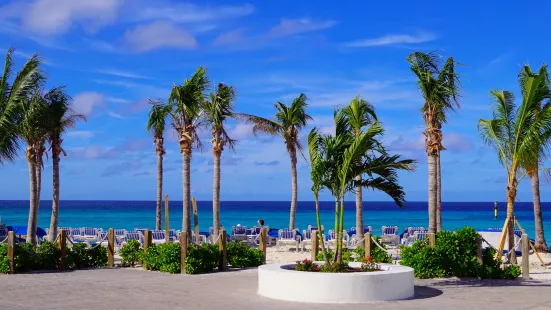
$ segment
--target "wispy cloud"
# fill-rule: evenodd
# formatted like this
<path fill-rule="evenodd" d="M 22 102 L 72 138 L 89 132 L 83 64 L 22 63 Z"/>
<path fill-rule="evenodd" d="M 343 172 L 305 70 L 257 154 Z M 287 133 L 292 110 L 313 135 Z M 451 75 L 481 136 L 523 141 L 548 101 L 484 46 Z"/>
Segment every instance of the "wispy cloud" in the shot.
<path fill-rule="evenodd" d="M 116 113 L 112 111 L 108 111 L 110 112 L 107 112 L 107 116 L 108 115 L 114 118 L 120 119 L 124 119 L 125 117 L 120 114 Z"/>
<path fill-rule="evenodd" d="M 168 20 L 178 23 L 197 23 L 243 17 L 251 14 L 255 11 L 254 6 L 250 4 L 210 6 L 202 6 L 191 3 L 184 3 L 173 1 L 153 1 L 146 2 L 142 1 L 134 5 L 130 4 L 131 8 L 128 15 L 130 20 L 137 21 Z"/>
<path fill-rule="evenodd" d="M 278 25 L 274 27 L 270 30 L 269 35 L 279 37 L 286 36 L 315 31 L 326 29 L 334 26 L 338 23 L 333 20 L 327 20 L 317 21 L 306 18 L 301 19 L 282 19 Z"/>
<path fill-rule="evenodd" d="M 92 71 L 94 72 L 109 75 L 121 77 L 139 79 L 151 79 L 151 77 L 146 76 L 137 74 L 135 73 L 122 70 L 114 69 L 97 69 Z"/>
<path fill-rule="evenodd" d="M 70 131 L 65 134 L 69 137 L 74 137 L 80 139 L 88 139 L 92 138 L 95 134 L 95 132 L 91 131 L 78 131 L 74 130 L 76 131 Z"/>
<path fill-rule="evenodd" d="M 415 34 L 391 34 L 379 37 L 354 41 L 343 44 L 347 47 L 374 47 L 391 45 L 410 44 L 416 44 L 433 41 L 437 39 L 437 36 L 435 34 L 427 32 L 422 32 Z"/>
<path fill-rule="evenodd" d="M 78 113 L 80 113 L 86 116 L 91 115 L 93 111 L 99 108 L 103 108 L 105 105 L 105 97 L 103 94 L 95 92 L 85 92 L 77 94 L 74 98 L 74 110 Z"/>
<path fill-rule="evenodd" d="M 162 48 L 167 48 L 188 50 L 197 48 L 197 41 L 187 30 L 171 22 L 163 21 L 158 21 L 145 25 L 141 25 L 133 29 L 126 32 L 123 39 L 128 47 L 135 52 L 145 52 Z"/>

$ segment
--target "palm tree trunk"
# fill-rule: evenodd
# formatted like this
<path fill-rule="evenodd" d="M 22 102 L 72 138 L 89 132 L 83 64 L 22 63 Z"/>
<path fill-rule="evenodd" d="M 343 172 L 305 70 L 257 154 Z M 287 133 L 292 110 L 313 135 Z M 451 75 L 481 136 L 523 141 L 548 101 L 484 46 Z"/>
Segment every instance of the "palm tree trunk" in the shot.
<path fill-rule="evenodd" d="M 38 158 L 35 164 L 36 176 L 36 199 L 35 201 L 36 207 L 35 206 L 36 211 L 36 215 L 33 220 L 33 224 L 35 231 L 37 228 L 37 223 L 38 219 L 41 195 L 41 177 L 42 167 L 40 158 Z"/>
<path fill-rule="evenodd" d="M 213 164 L 214 162 L 213 171 L 213 222 L 214 236 L 218 236 L 219 232 L 220 222 L 220 156 L 222 155 L 217 152 L 213 152 Z"/>
<path fill-rule="evenodd" d="M 26 240 L 27 243 L 35 244 L 35 246 L 37 242 L 36 235 L 37 230 L 35 225 L 34 227 L 35 218 L 37 217 L 37 209 L 36 200 L 37 196 L 36 189 L 37 191 L 36 182 L 37 180 L 36 175 L 36 171 L 35 166 L 32 160 L 28 160 L 29 175 L 30 185 L 30 203 L 28 223 L 27 229 Z"/>
<path fill-rule="evenodd" d="M 322 252 L 324 259 L 325 264 L 329 266 L 330 266 L 330 263 L 327 254 L 325 246 L 325 241 L 323 237 L 323 235 L 319 210 L 319 201 L 317 191 L 315 194 L 316 216 L 319 240 L 318 244 L 322 245 L 321 246 Z M 311 236 L 314 237 L 316 236 Z"/>
<path fill-rule="evenodd" d="M 436 188 L 437 186 L 436 193 L 436 223 L 437 231 L 441 231 L 442 229 L 442 225 L 441 204 L 442 204 L 441 197 L 441 158 L 440 151 L 439 151 L 437 156 L 436 171 L 437 169 L 436 176 L 437 177 L 436 184 Z"/>
<path fill-rule="evenodd" d="M 186 231 L 191 238 L 191 231 L 190 208 L 190 166 L 191 154 L 186 154 L 188 153 L 184 152 L 182 154 L 183 161 L 183 165 L 182 169 L 183 177 L 182 184 L 183 182 L 183 218 L 182 231 Z"/>
<path fill-rule="evenodd" d="M 298 193 L 297 182 L 297 164 L 296 149 L 295 151 L 294 147 L 290 153 L 291 164 L 292 186 L 292 193 L 290 213 L 290 219 L 289 226 L 290 230 L 295 229 L 295 221 L 297 205 L 297 197 Z"/>
<path fill-rule="evenodd" d="M 53 185 L 52 208 L 51 219 L 48 238 L 53 243 L 57 237 L 58 233 L 57 228 L 58 228 L 59 210 L 59 195 L 60 189 L 59 166 L 60 158 L 56 147 L 52 147 L 52 177 Z"/>
<path fill-rule="evenodd" d="M 437 184 L 436 177 L 437 179 L 436 170 L 437 155 L 428 155 L 428 201 L 429 223 L 429 233 L 436 233 L 436 202 Z"/>
<path fill-rule="evenodd" d="M 356 185 L 356 236 L 355 234 L 356 243 L 360 243 L 357 245 L 363 248 L 364 244 L 358 241 L 360 241 L 363 237 L 363 230 L 364 224 L 363 219 L 362 192 L 362 188 L 360 185 Z M 361 180 L 361 176 L 357 176 L 355 180 L 359 181 Z"/>
<path fill-rule="evenodd" d="M 516 198 L 517 188 L 516 189 L 517 183 L 515 178 L 513 174 L 508 183 L 507 190 L 507 219 L 509 220 L 507 229 L 508 247 L 510 254 L 510 262 L 513 264 L 517 264 L 516 253 L 513 248 L 515 244 L 514 233 L 515 220 L 514 215 L 514 202 Z"/>
<path fill-rule="evenodd" d="M 157 185 L 156 208 L 156 222 L 155 226 L 157 230 L 163 229 L 162 228 L 162 200 L 163 178 L 163 157 L 162 152 L 157 152 Z"/>
<path fill-rule="evenodd" d="M 536 238 L 535 247 L 538 252 L 549 252 L 549 248 L 547 246 L 544 234 L 543 220 L 542 211 L 540 200 L 539 177 L 537 170 L 530 175 L 531 179 L 533 198 L 534 206 L 535 228 L 535 232 Z"/>

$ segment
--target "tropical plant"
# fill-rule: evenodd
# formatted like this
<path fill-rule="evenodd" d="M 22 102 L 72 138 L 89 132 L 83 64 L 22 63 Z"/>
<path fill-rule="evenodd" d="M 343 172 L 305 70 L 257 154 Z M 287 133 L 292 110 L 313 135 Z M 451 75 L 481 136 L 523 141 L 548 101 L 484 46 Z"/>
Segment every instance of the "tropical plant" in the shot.
<path fill-rule="evenodd" d="M 162 194 L 163 184 L 163 156 L 166 154 L 164 146 L 164 134 L 166 130 L 166 126 L 167 118 L 170 113 L 171 106 L 162 104 L 160 101 L 149 101 L 152 105 L 150 110 L 146 127 L 147 131 L 152 133 L 156 150 L 157 160 L 157 183 L 156 206 L 156 217 L 155 226 L 157 230 L 161 229 Z"/>
<path fill-rule="evenodd" d="M 168 103 L 171 107 L 171 111 L 172 125 L 178 134 L 179 140 L 179 145 L 182 156 L 182 172 L 183 194 L 183 219 L 182 230 L 188 232 L 188 236 L 191 236 L 190 198 L 191 200 L 190 187 L 190 176 L 191 170 L 190 165 L 193 147 L 201 147 L 201 143 L 198 132 L 201 117 L 203 113 L 202 106 L 206 98 L 205 92 L 208 88 L 209 82 L 206 71 L 203 67 L 199 67 L 189 79 L 185 79 L 183 85 L 173 85 L 171 92 L 169 96 Z"/>
<path fill-rule="evenodd" d="M 507 215 L 498 248 L 498 255 L 503 252 L 506 236 L 508 236 L 509 244 L 509 249 L 514 248 L 514 204 L 517 194 L 517 188 L 520 181 L 530 173 L 535 173 L 535 168 L 545 158 L 542 149 L 549 147 L 549 138 L 551 134 L 551 103 L 541 104 L 549 92 L 548 80 L 545 64 L 538 74 L 526 74 L 526 68 L 521 69 L 525 71 L 519 75 L 519 82 L 522 95 L 522 102 L 520 106 L 515 105 L 514 95 L 510 91 L 492 90 L 490 93 L 494 101 L 493 108 L 493 119 L 487 120 L 479 119 L 478 128 L 484 142 L 496 150 L 500 162 L 506 169 L 508 177 L 507 186 Z M 511 262 L 516 263 L 515 251 L 511 251 Z"/>
<path fill-rule="evenodd" d="M 72 99 L 69 95 L 65 93 L 63 87 L 59 87 L 51 90 L 43 96 L 43 100 L 45 107 L 44 125 L 45 127 L 44 136 L 47 140 L 50 146 L 52 157 L 52 170 L 53 186 L 52 209 L 49 232 L 49 240 L 53 242 L 57 236 L 59 213 L 60 185 L 60 154 L 67 155 L 62 145 L 63 141 L 63 135 L 70 129 L 74 128 L 79 120 L 86 121 L 86 116 L 74 112 L 72 108 Z M 41 162 L 38 162 L 39 170 L 41 169 Z M 41 158 L 39 151 L 36 155 Z M 36 190 L 39 194 L 40 189 Z"/>
<path fill-rule="evenodd" d="M 441 69 L 439 67 L 441 63 L 441 57 L 433 52 L 427 53 L 415 52 L 406 57 L 411 69 L 418 79 L 417 83 L 420 90 L 425 101 L 421 109 L 426 128 L 424 133 L 425 137 L 425 145 L 428 158 L 428 188 L 429 232 L 433 233 L 442 229 L 441 214 L 441 200 L 440 196 L 441 190 L 437 185 L 441 184 L 440 177 L 440 151 L 445 149 L 442 144 L 442 124 L 447 122 L 447 113 L 460 106 L 459 100 L 460 84 L 459 79 L 455 69 L 457 62 L 451 57 L 447 58 Z"/>
<path fill-rule="evenodd" d="M 210 94 L 204 105 L 205 119 L 211 130 L 212 136 L 213 170 L 213 223 L 214 235 L 218 237 L 220 225 L 220 159 L 225 146 L 232 150 L 234 149 L 235 140 L 229 137 L 224 124 L 227 119 L 233 117 L 233 103 L 235 96 L 234 88 L 223 83 L 219 83 L 214 92 Z"/>
<path fill-rule="evenodd" d="M 292 191 L 289 226 L 290 229 L 295 229 L 295 220 L 297 205 L 298 186 L 297 185 L 297 150 L 302 156 L 302 146 L 299 140 L 299 133 L 306 125 L 308 120 L 313 120 L 311 116 L 306 113 L 307 103 L 307 98 L 305 94 L 301 93 L 298 97 L 293 100 L 290 107 L 280 102 L 275 103 L 275 107 L 277 111 L 275 115 L 275 120 L 271 120 L 257 116 L 245 114 L 239 114 L 235 116 L 242 118 L 248 123 L 254 124 L 253 129 L 253 134 L 262 133 L 272 135 L 278 135 L 282 136 L 289 154 L 291 162 Z"/>
<path fill-rule="evenodd" d="M 344 196 L 355 188 L 356 184 L 381 190 L 391 196 L 400 207 L 403 203 L 405 196 L 402 187 L 397 184 L 396 170 L 402 170 L 411 171 L 414 167 L 414 160 L 401 160 L 399 156 L 388 156 L 384 151 L 381 155 L 374 151 L 381 149 L 381 145 L 376 139 L 383 134 L 383 128 L 378 121 L 373 122 L 366 130 L 356 135 L 352 134 L 349 129 L 349 123 L 343 111 L 336 111 L 334 115 L 335 121 L 335 136 L 327 135 L 321 135 L 313 128 L 308 137 L 308 146 L 312 163 L 311 174 L 314 185 L 327 188 L 333 195 L 336 201 L 335 220 L 335 230 L 337 242 L 334 259 L 334 263 L 341 264 L 343 252 L 342 236 L 344 224 Z M 361 181 L 355 180 L 357 176 L 365 174 L 370 178 Z M 318 226 L 322 227 L 319 221 L 319 212 L 317 212 Z M 316 196 L 319 188 L 313 187 Z M 323 249 L 326 262 L 328 262 L 327 255 Z"/>
<path fill-rule="evenodd" d="M 359 135 L 363 129 L 377 120 L 377 116 L 375 112 L 375 108 L 367 101 L 363 99 L 358 95 L 351 101 L 349 105 L 343 108 L 342 111 L 348 120 L 350 128 L 353 131 L 354 135 Z M 362 191 L 362 186 L 358 182 L 355 189 L 356 193 L 356 231 L 358 232 L 363 232 L 364 223 L 363 218 Z M 357 241 L 361 240 L 362 236 L 361 233 L 356 234 Z M 357 175 L 356 180 L 361 181 L 362 177 Z M 361 242 L 359 246 L 364 246 Z"/>
<path fill-rule="evenodd" d="M 7 52 L 2 74 L 0 78 L 0 164 L 15 160 L 18 151 L 20 147 L 20 136 L 18 130 L 19 124 L 22 120 L 21 105 L 28 100 L 36 88 L 42 84 L 44 78 L 39 67 L 41 62 L 38 53 L 32 56 L 15 76 L 14 82 L 10 84 L 10 80 L 13 68 L 12 55 L 15 51 L 12 47 Z"/>

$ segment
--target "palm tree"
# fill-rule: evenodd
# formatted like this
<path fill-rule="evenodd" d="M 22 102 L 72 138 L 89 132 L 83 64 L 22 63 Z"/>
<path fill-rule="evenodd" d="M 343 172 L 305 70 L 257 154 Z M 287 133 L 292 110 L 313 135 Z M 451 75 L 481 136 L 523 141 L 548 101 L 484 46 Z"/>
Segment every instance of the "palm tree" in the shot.
<path fill-rule="evenodd" d="M 300 144 L 299 137 L 300 130 L 306 126 L 308 120 L 313 120 L 311 116 L 306 114 L 307 98 L 305 94 L 301 93 L 298 97 L 293 100 L 290 107 L 280 102 L 275 103 L 275 107 L 277 111 L 275 115 L 275 120 L 271 120 L 257 116 L 242 114 L 236 115 L 246 120 L 246 122 L 254 124 L 253 132 L 256 136 L 258 132 L 270 135 L 280 135 L 283 137 L 291 162 L 292 192 L 289 227 L 291 229 L 295 229 L 295 219 L 297 204 L 298 187 L 297 184 L 297 150 L 302 155 L 302 145 Z"/>
<path fill-rule="evenodd" d="M 2 74 L 0 78 L 0 165 L 8 161 L 13 161 L 17 156 L 17 151 L 20 149 L 18 129 L 19 122 L 22 120 L 21 113 L 21 105 L 32 94 L 33 90 L 40 86 L 44 78 L 39 68 L 40 62 L 40 57 L 36 54 L 32 56 L 15 76 L 12 84 L 9 84 L 13 69 L 12 56 L 15 50 L 11 47 L 7 52 L 4 66 Z"/>
<path fill-rule="evenodd" d="M 189 79 L 185 79 L 183 85 L 173 85 L 168 101 L 171 108 L 172 125 L 178 134 L 179 140 L 179 146 L 181 151 L 182 157 L 183 209 L 183 218 L 182 231 L 186 231 L 191 238 L 190 198 L 190 164 L 193 147 L 201 147 L 201 142 L 197 132 L 200 125 L 200 120 L 203 112 L 202 106 L 206 98 L 204 93 L 208 88 L 209 82 L 206 71 L 203 67 L 199 67 Z"/>
<path fill-rule="evenodd" d="M 508 237 L 508 249 L 514 248 L 514 204 L 517 194 L 517 187 L 521 180 L 530 173 L 535 173 L 534 167 L 538 166 L 543 154 L 541 150 L 549 147 L 549 138 L 551 134 L 551 103 L 548 102 L 541 107 L 541 103 L 548 94 L 548 78 L 543 67 L 539 74 L 520 74 L 519 82 L 523 99 L 521 105 L 517 107 L 512 92 L 500 90 L 494 90 L 489 92 L 494 100 L 493 109 L 493 119 L 489 120 L 480 119 L 478 125 L 481 136 L 485 143 L 496 149 L 500 163 L 506 167 L 508 177 L 507 186 L 507 215 L 499 245 L 498 254 L 503 252 L 506 237 Z M 511 251 L 511 262 L 516 263 L 515 251 Z M 525 170 L 528 166 L 532 170 Z"/>
<path fill-rule="evenodd" d="M 156 217 L 155 226 L 157 230 L 161 229 L 162 194 L 163 182 L 163 156 L 166 154 L 164 146 L 164 138 L 163 138 L 166 128 L 166 121 L 171 109 L 170 105 L 164 105 L 159 101 L 150 103 L 152 103 L 147 124 L 146 129 L 153 134 L 154 143 L 156 147 L 157 161 L 157 184 L 156 207 Z"/>
<path fill-rule="evenodd" d="M 442 124 L 447 122 L 447 113 L 460 106 L 459 99 L 460 84 L 458 76 L 455 71 L 456 62 L 452 57 L 448 57 L 441 70 L 439 67 L 441 63 L 439 56 L 433 52 L 429 53 L 415 52 L 406 57 L 412 71 L 418 79 L 418 86 L 421 92 L 425 102 L 421 109 L 426 128 L 424 133 L 425 137 L 425 145 L 428 158 L 428 198 L 429 220 L 429 232 L 434 233 L 438 230 L 441 230 L 441 220 L 439 228 L 437 225 L 437 218 L 440 211 L 437 206 L 440 205 L 437 184 L 441 183 L 440 180 L 440 171 L 438 163 L 440 151 L 444 149 L 442 142 Z"/>
<path fill-rule="evenodd" d="M 360 134 L 363 128 L 373 123 L 377 118 L 374 107 L 367 101 L 363 99 L 358 95 L 351 101 L 349 105 L 343 108 L 342 111 L 347 118 L 351 129 L 356 136 Z M 357 232 L 356 237 L 358 242 L 362 237 L 361 231 L 362 233 L 364 225 L 363 217 L 362 194 L 362 186 L 358 183 L 356 186 L 356 230 Z M 361 181 L 361 176 L 357 176 L 355 181 Z M 363 243 L 359 245 L 363 248 Z"/>
<path fill-rule="evenodd" d="M 229 118 L 233 117 L 233 103 L 235 96 L 235 92 L 233 86 L 228 86 L 220 82 L 214 92 L 210 94 L 208 100 L 204 103 L 205 118 L 207 123 L 211 128 L 212 138 L 211 142 L 212 146 L 213 160 L 214 167 L 213 168 L 213 223 L 214 235 L 218 236 L 220 224 L 220 159 L 225 146 L 227 145 L 230 150 L 234 149 L 235 140 L 230 138 L 224 126 L 224 122 Z"/>
<path fill-rule="evenodd" d="M 86 116 L 75 113 L 71 107 L 72 103 L 72 99 L 69 95 L 65 93 L 63 87 L 57 87 L 45 94 L 43 98 L 46 105 L 46 137 L 49 144 L 52 156 L 52 181 L 53 188 L 52 205 L 52 209 L 48 239 L 52 242 L 57 238 L 58 231 L 60 188 L 60 154 L 67 155 L 62 146 L 63 140 L 63 136 L 69 129 L 74 128 L 79 120 L 86 121 Z"/>
<path fill-rule="evenodd" d="M 533 197 L 535 224 L 535 233 L 536 237 L 535 248 L 541 252 L 549 252 L 549 249 L 546 243 L 543 224 L 543 218 L 540 199 L 539 180 L 539 166 L 541 160 L 545 159 L 545 150 L 544 148 L 545 144 L 542 144 L 537 160 L 532 163 L 532 165 L 522 167 L 527 171 L 531 181 Z M 547 67 L 544 63 L 537 74 L 544 78 L 544 84 L 536 95 L 534 99 L 541 100 L 538 107 L 536 105 L 536 112 L 539 113 L 539 109 L 546 104 L 551 102 L 551 88 L 550 90 L 551 82 L 548 73 Z M 534 77 L 536 74 L 532 72 L 531 68 L 528 66 L 524 66 L 519 75 L 520 81 L 524 81 L 529 77 Z M 522 89 L 522 93 L 524 94 L 526 90 Z M 521 86 L 525 84 L 521 82 Z M 548 140 L 551 137 L 547 137 Z"/>
<path fill-rule="evenodd" d="M 38 214 L 38 197 L 37 170 L 39 169 L 41 154 L 38 153 L 40 141 L 43 139 L 46 128 L 45 119 L 46 111 L 46 107 L 42 98 L 40 89 L 37 89 L 32 97 L 29 98 L 26 103 L 21 104 L 22 115 L 22 119 L 19 125 L 19 133 L 21 137 L 27 144 L 26 151 L 26 157 L 29 169 L 30 193 L 30 203 L 26 242 L 34 244 L 37 244 L 36 234 Z"/>
<path fill-rule="evenodd" d="M 338 207 L 335 214 L 335 228 L 337 243 L 335 257 L 335 262 L 342 262 L 342 237 L 344 213 L 344 200 L 346 193 L 352 191 L 357 185 L 383 191 L 393 198 L 398 205 L 402 206 L 405 198 L 405 194 L 402 187 L 398 185 L 397 170 L 411 171 L 414 167 L 414 160 L 401 160 L 399 156 L 392 156 L 378 152 L 381 146 L 377 138 L 383 134 L 383 129 L 378 121 L 374 121 L 366 130 L 355 135 L 350 132 L 349 122 L 343 112 L 338 110 L 335 114 L 335 136 L 321 135 L 315 129 L 311 131 L 308 137 L 308 145 L 311 161 L 311 174 L 314 185 L 313 189 L 316 200 L 320 187 L 326 187 L 336 198 Z M 361 180 L 357 180 L 357 175 L 367 175 Z"/>

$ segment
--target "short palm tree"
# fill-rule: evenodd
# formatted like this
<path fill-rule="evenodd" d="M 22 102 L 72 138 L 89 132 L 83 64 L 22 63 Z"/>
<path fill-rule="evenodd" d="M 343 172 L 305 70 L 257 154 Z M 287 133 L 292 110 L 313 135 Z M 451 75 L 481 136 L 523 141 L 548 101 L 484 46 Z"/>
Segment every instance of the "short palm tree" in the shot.
<path fill-rule="evenodd" d="M 253 131 L 254 134 L 261 133 L 272 135 L 279 135 L 283 137 L 291 162 L 292 189 L 289 228 L 295 230 L 295 220 L 297 205 L 298 188 L 297 183 L 297 151 L 302 154 L 302 146 L 299 140 L 299 133 L 306 125 L 309 120 L 312 120 L 312 117 L 306 113 L 307 103 L 307 99 L 306 95 L 301 93 L 298 97 L 293 100 L 290 107 L 280 102 L 275 103 L 275 107 L 277 111 L 275 115 L 275 120 L 271 120 L 257 116 L 242 114 L 237 115 L 238 117 L 246 120 L 246 122 L 254 124 Z"/>
<path fill-rule="evenodd" d="M 38 53 L 32 56 L 15 76 L 14 82 L 10 84 L 10 80 L 13 68 L 12 55 L 15 50 L 11 47 L 7 52 L 0 82 L 0 164 L 15 160 L 18 151 L 20 147 L 19 143 L 18 124 L 22 120 L 21 113 L 21 104 L 26 101 L 35 89 L 40 86 L 44 78 L 39 67 L 41 62 Z"/>
<path fill-rule="evenodd" d="M 520 87 L 523 99 L 521 105 L 517 107 L 515 103 L 514 96 L 511 92 L 500 90 L 494 90 L 489 92 L 494 100 L 493 109 L 493 119 L 487 120 L 479 120 L 478 126 L 481 136 L 485 143 L 495 148 L 500 162 L 506 169 L 508 177 L 507 186 L 507 215 L 499 245 L 498 253 L 502 253 L 507 235 L 509 241 L 508 245 L 509 249 L 514 248 L 514 204 L 517 194 L 517 188 L 520 181 L 530 173 L 535 173 L 534 169 L 542 159 L 542 149 L 549 147 L 549 138 L 551 134 L 551 103 L 541 105 L 542 101 L 548 92 L 548 77 L 544 74 L 527 74 L 521 73 L 519 80 Z M 511 251 L 511 262 L 516 263 L 515 251 Z M 527 166 L 531 170 L 526 170 Z"/>
<path fill-rule="evenodd" d="M 63 148 L 63 137 L 67 130 L 75 127 L 78 121 L 86 121 L 86 116 L 74 112 L 72 108 L 72 99 L 64 90 L 62 86 L 51 90 L 45 94 L 43 98 L 46 105 L 46 122 L 46 134 L 47 140 L 50 146 L 52 157 L 52 174 L 53 186 L 52 209 L 48 239 L 53 242 L 57 237 L 57 232 L 59 216 L 60 182 L 60 166 L 59 166 L 61 154 L 68 155 Z"/>
<path fill-rule="evenodd" d="M 440 151 L 445 149 L 442 144 L 442 124 L 447 122 L 447 113 L 454 110 L 460 106 L 459 100 L 460 84 L 459 79 L 455 69 L 457 62 L 451 57 L 447 58 L 441 69 L 439 67 L 441 63 L 439 56 L 433 52 L 429 53 L 415 52 L 406 57 L 411 69 L 418 79 L 417 83 L 420 90 L 425 101 L 421 109 L 426 128 L 424 133 L 425 137 L 425 144 L 428 160 L 428 188 L 429 232 L 434 233 L 442 228 L 440 208 L 441 203 L 438 193 L 441 192 L 438 187 L 440 176 L 439 161 Z"/>
<path fill-rule="evenodd" d="M 225 146 L 233 151 L 235 142 L 228 134 L 224 125 L 225 121 L 233 116 L 233 102 L 235 98 L 235 93 L 234 88 L 223 83 L 219 83 L 214 92 L 210 94 L 204 105 L 205 119 L 211 130 L 212 136 L 211 145 L 212 143 L 213 163 L 213 223 L 214 235 L 218 236 L 220 225 L 220 159 Z"/>
<path fill-rule="evenodd" d="M 342 110 L 348 121 L 351 129 L 355 135 L 359 135 L 363 129 L 377 120 L 375 109 L 369 102 L 363 99 L 358 95 L 351 101 L 349 105 L 344 107 Z M 360 232 L 363 231 L 364 224 L 363 217 L 362 186 L 358 183 L 356 186 L 356 231 Z M 356 235 L 357 240 L 360 240 L 363 236 L 358 232 Z M 361 182 L 361 176 L 357 176 L 356 180 Z M 363 247 L 363 243 L 359 245 Z"/>
<path fill-rule="evenodd" d="M 179 140 L 179 145 L 182 156 L 183 209 L 183 218 L 182 231 L 186 231 L 191 238 L 191 228 L 190 205 L 191 194 L 190 183 L 190 176 L 191 170 L 190 165 L 193 147 L 201 147 L 201 142 L 198 133 L 201 118 L 203 113 L 202 106 L 206 99 L 205 91 L 208 89 L 209 83 L 206 71 L 203 67 L 199 67 L 189 79 L 185 79 L 183 85 L 174 85 L 169 96 L 168 103 L 171 107 L 171 111 L 172 125 L 178 134 Z"/>
<path fill-rule="evenodd" d="M 39 200 L 38 191 L 39 189 L 38 184 L 37 171 L 39 167 L 42 155 L 39 151 L 39 146 L 45 134 L 46 130 L 45 118 L 46 112 L 46 106 L 42 97 L 40 89 L 37 89 L 32 97 L 28 98 L 27 102 L 21 104 L 22 118 L 18 131 L 21 137 L 26 143 L 26 157 L 29 169 L 30 193 L 30 203 L 28 223 L 27 229 L 26 242 L 36 244 L 37 242 L 36 233 L 38 217 L 38 198 Z"/>
<path fill-rule="evenodd" d="M 163 180 L 163 156 L 166 154 L 164 146 L 164 134 L 166 130 L 167 118 L 170 113 L 170 106 L 162 104 L 159 100 L 154 102 L 150 102 L 152 105 L 149 114 L 146 130 L 152 133 L 154 141 L 157 158 L 157 183 L 156 206 L 156 217 L 155 226 L 157 230 L 161 230 L 161 221 Z"/>

